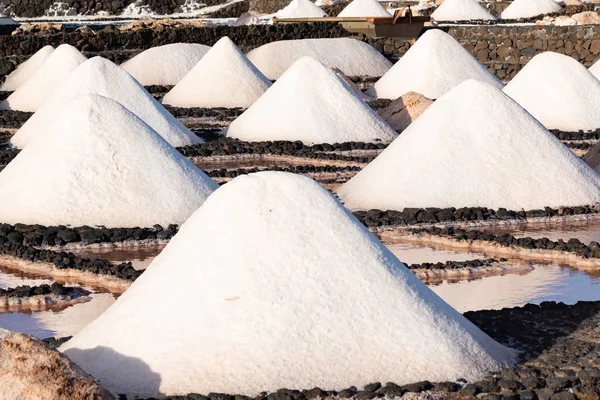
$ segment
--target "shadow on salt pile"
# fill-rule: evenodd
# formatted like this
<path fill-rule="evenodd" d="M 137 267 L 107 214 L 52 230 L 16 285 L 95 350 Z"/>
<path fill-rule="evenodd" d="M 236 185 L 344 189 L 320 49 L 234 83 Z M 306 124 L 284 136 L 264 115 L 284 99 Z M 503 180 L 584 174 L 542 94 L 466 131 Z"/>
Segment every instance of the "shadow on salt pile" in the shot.
<path fill-rule="evenodd" d="M 88 360 L 99 359 L 107 361 L 107 365 L 117 366 L 121 371 L 134 371 L 138 377 L 135 381 L 137 385 L 136 391 L 142 396 L 152 396 L 159 392 L 161 378 L 159 374 L 155 372 L 144 362 L 138 358 L 126 356 L 107 347 L 100 346 L 90 349 L 69 349 L 63 353 L 72 360 Z M 94 378 L 102 380 L 103 371 L 97 371 Z M 128 381 L 123 383 L 131 385 L 128 379 L 129 374 L 123 374 L 122 379 Z"/>

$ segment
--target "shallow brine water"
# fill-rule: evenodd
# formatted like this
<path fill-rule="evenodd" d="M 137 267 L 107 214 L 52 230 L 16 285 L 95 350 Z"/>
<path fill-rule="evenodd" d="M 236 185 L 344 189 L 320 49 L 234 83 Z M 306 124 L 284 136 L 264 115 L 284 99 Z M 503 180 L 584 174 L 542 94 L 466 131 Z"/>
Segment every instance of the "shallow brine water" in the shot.
<path fill-rule="evenodd" d="M 457 282 L 441 281 L 429 286 L 446 301 L 460 312 L 485 309 L 497 309 L 551 300 L 572 304 L 580 300 L 600 300 L 600 274 L 592 274 L 564 266 L 552 265 L 534 264 L 532 270 L 525 271 L 519 270 L 461 279 Z M 31 313 L 18 313 L 0 314 L 0 327 L 30 334 L 43 338 L 52 336 L 57 337 L 69 336 L 78 332 L 99 315 L 115 301 L 116 296 L 106 293 L 93 293 L 91 301 L 62 309 Z M 427 247 L 402 244 L 392 244 L 388 247 L 399 259 L 408 264 L 445 262 L 446 261 L 462 261 L 487 258 L 485 254 L 432 249 Z M 79 249 L 72 252 L 87 257 L 101 257 L 114 262 L 131 261 L 137 269 L 145 269 L 165 245 L 155 246 L 115 249 L 107 248 Z M 22 275 L 0 270 L 0 287 L 12 287 L 23 284 L 36 285 L 52 282 L 50 280 Z"/>
<path fill-rule="evenodd" d="M 552 240 L 556 240 L 560 239 L 567 241 L 572 238 L 578 239 L 583 243 L 588 244 L 592 241 L 596 241 L 600 242 L 600 220 L 592 220 L 584 221 L 562 222 L 542 222 L 527 224 L 513 224 L 501 226 L 487 227 L 480 228 L 480 230 L 496 234 L 508 233 L 518 237 L 531 237 L 535 239 L 545 237 Z"/>

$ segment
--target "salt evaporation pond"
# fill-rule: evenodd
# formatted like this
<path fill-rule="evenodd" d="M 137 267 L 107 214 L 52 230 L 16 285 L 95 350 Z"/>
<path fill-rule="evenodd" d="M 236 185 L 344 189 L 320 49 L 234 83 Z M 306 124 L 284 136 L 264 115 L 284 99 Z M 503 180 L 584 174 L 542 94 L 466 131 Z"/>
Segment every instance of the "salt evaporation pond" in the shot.
<path fill-rule="evenodd" d="M 565 242 L 572 238 L 578 239 L 585 244 L 589 244 L 592 241 L 600 242 L 600 220 L 590 220 L 586 221 L 566 222 L 540 222 L 532 224 L 509 224 L 498 227 L 488 228 L 484 227 L 476 229 L 496 234 L 510 233 L 516 237 L 531 237 L 536 239 L 545 237 L 555 241 L 561 239 Z"/>
<path fill-rule="evenodd" d="M 539 303 L 543 301 L 560 301 L 570 304 L 583 300 L 600 300 L 600 276 L 559 265 L 534 264 L 531 271 L 516 270 L 493 276 L 478 276 L 450 283 L 446 281 L 431 283 L 430 288 L 460 312 L 520 306 L 529 303 Z M 90 301 L 59 310 L 53 310 L 31 313 L 10 313 L 0 314 L 0 327 L 33 335 L 41 338 L 70 336 L 78 332 L 111 305 L 117 296 L 109 293 L 93 293 Z M 527 227 L 517 226 L 494 228 L 493 233 L 504 231 L 523 236 L 559 238 L 567 239 L 575 236 L 585 242 L 600 238 L 600 221 L 558 225 L 542 224 Z M 443 250 L 405 244 L 388 244 L 388 248 L 402 261 L 409 264 L 483 259 L 488 258 L 484 253 Z M 84 257 L 100 257 L 116 263 L 131 261 L 135 269 L 145 269 L 165 245 L 153 245 L 143 247 L 74 249 L 69 251 Z M 20 285 L 37 285 L 53 282 L 47 279 L 0 270 L 0 288 L 12 287 Z"/>

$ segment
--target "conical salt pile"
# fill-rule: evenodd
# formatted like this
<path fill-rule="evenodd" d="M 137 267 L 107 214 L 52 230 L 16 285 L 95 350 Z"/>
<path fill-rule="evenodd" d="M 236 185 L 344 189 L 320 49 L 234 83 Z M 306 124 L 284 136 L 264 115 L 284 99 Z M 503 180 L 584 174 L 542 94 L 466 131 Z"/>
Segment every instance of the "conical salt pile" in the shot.
<path fill-rule="evenodd" d="M 306 56 L 311 57 L 332 68 L 338 68 L 347 76 L 362 76 L 379 77 L 385 74 L 392 66 L 391 62 L 387 59 L 374 48 L 366 43 L 352 38 L 335 38 L 331 39 L 309 39 L 278 41 L 266 44 L 249 52 L 247 57 L 268 79 L 277 80 L 294 63 L 299 59 Z"/>
<path fill-rule="evenodd" d="M 0 109 L 6 109 L 33 112 L 37 110 L 68 78 L 75 69 L 82 63 L 87 60 L 76 48 L 67 44 L 64 44 L 57 47 L 47 59 L 30 78 L 26 81 L 13 93 L 5 100 L 0 103 Z"/>
<path fill-rule="evenodd" d="M 53 46 L 47 45 L 38 51 L 26 61 L 21 64 L 12 72 L 7 76 L 4 82 L 0 87 L 0 91 L 14 91 L 17 89 L 35 73 L 48 58 L 54 50 Z"/>
<path fill-rule="evenodd" d="M 280 10 L 275 14 L 275 17 L 280 18 L 317 18 L 327 16 L 327 15 L 322 9 L 315 5 L 312 1 L 308 0 L 292 0 L 287 6 Z"/>
<path fill-rule="evenodd" d="M 600 173 L 600 141 L 590 148 L 582 158 L 584 162 L 596 171 Z"/>
<path fill-rule="evenodd" d="M 210 50 L 171 91 L 166 94 L 162 100 L 163 104 L 181 107 L 221 107 L 232 108 L 239 107 L 246 108 L 250 106 L 270 87 L 271 83 L 246 57 L 228 37 L 222 37 Z"/>
<path fill-rule="evenodd" d="M 432 19 L 439 22 L 444 21 L 459 21 L 482 20 L 495 20 L 496 18 L 491 14 L 475 0 L 445 0 L 443 4 L 434 11 L 431 16 Z"/>
<path fill-rule="evenodd" d="M 499 19 L 516 19 L 529 18 L 558 12 L 563 8 L 554 0 L 515 0 L 499 15 Z"/>
<path fill-rule="evenodd" d="M 345 7 L 338 15 L 338 17 L 391 17 L 391 14 L 376 0 L 353 0 L 350 4 Z"/>
<path fill-rule="evenodd" d="M 408 207 L 486 207 L 494 209 L 503 208 L 514 210 L 593 204 L 600 201 L 600 176 L 577 157 L 552 134 L 500 90 L 483 82 L 468 80 L 436 101 L 369 165 L 341 187 L 338 194 L 344 203 L 352 209 L 387 209 L 402 210 Z"/>
<path fill-rule="evenodd" d="M 139 83 L 145 86 L 156 85 L 176 85 L 202 58 L 211 48 L 203 44 L 175 43 L 151 48 L 140 53 L 119 66 L 133 76 Z"/>
<path fill-rule="evenodd" d="M 301 141 L 307 144 L 318 143 L 334 143 L 354 141 L 372 142 L 376 141 L 391 142 L 397 134 L 331 70 L 310 57 L 304 57 L 296 62 L 256 103 L 230 124 L 227 136 L 247 141 L 267 141 L 276 140 Z"/>
<path fill-rule="evenodd" d="M 469 79 L 474 79 L 489 83 L 500 88 L 504 85 L 494 76 L 476 59 L 453 38 L 448 34 L 438 29 L 433 29 L 425 32 L 407 52 L 366 94 L 373 97 L 395 99 L 411 91 L 421 94 L 430 99 L 436 99 L 463 81 Z"/>
<path fill-rule="evenodd" d="M 102 315 L 63 346 L 61 351 L 115 392 L 143 395 L 220 392 L 255 396 L 264 390 L 320 388 L 338 390 L 354 385 L 391 381 L 400 384 L 424 380 L 443 381 L 459 378 L 476 379 L 488 371 L 497 369 L 511 360 L 512 351 L 496 343 L 454 310 L 423 284 L 388 250 L 320 185 L 307 177 L 279 172 L 264 172 L 236 178 L 215 192 L 189 220 L 138 280 Z M 164 287 L 178 287 L 167 296 L 156 296 Z"/>
<path fill-rule="evenodd" d="M 533 57 L 517 75 L 506 85 L 504 92 L 517 102 L 549 129 L 556 129 L 566 131 L 595 130 L 600 128 L 600 82 L 582 65 L 574 59 L 568 56 L 551 52 L 545 52 Z"/>
<path fill-rule="evenodd" d="M 113 63 L 100 57 L 94 57 L 81 65 L 69 78 L 64 84 L 17 132 L 10 141 L 17 148 L 23 148 L 36 138 L 42 135 L 46 126 L 70 101 L 84 94 L 96 94 L 110 98 L 118 102 L 134 113 L 158 133 L 173 146 L 180 147 L 202 142 L 198 137 L 174 117 L 159 103 L 131 76 Z"/>
<path fill-rule="evenodd" d="M 86 95 L 73 100 L 45 128 L 39 139 L 31 142 L 0 174 L 0 208 L 2 212 L 1 222 L 10 223 L 40 224 L 45 226 L 68 225 L 76 226 L 101 225 L 108 227 L 150 227 L 156 224 L 164 226 L 183 223 L 218 185 L 179 153 L 138 117 L 115 101 L 102 96 Z"/>
<path fill-rule="evenodd" d="M 600 60 L 597 60 L 592 66 L 588 68 L 588 71 L 594 75 L 597 79 L 600 79 Z"/>

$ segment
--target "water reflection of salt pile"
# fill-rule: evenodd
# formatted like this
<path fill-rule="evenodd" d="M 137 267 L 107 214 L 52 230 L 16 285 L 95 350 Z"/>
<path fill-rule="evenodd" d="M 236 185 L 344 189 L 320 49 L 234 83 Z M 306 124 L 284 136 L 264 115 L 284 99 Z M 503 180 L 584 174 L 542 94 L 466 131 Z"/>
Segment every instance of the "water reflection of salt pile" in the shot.
<path fill-rule="evenodd" d="M 61 337 L 74 335 L 95 319 L 111 305 L 115 300 L 112 294 L 104 293 L 96 293 L 91 296 L 92 300 L 88 302 L 75 305 L 60 311 L 51 311 L 37 312 L 32 314 L 24 313 L 12 313 L 0 315 L 0 326 L 9 330 L 33 335 L 40 338 L 53 337 Z"/>
<path fill-rule="evenodd" d="M 505 307 L 521 306 L 528 303 L 538 304 L 543 301 L 561 301 L 570 304 L 580 301 L 600 300 L 600 280 L 593 278 L 584 272 L 561 267 L 554 265 L 538 265 L 531 272 L 489 277 L 483 279 L 450 284 L 446 283 L 429 287 L 438 295 L 460 312 L 487 309 L 499 309 Z"/>

